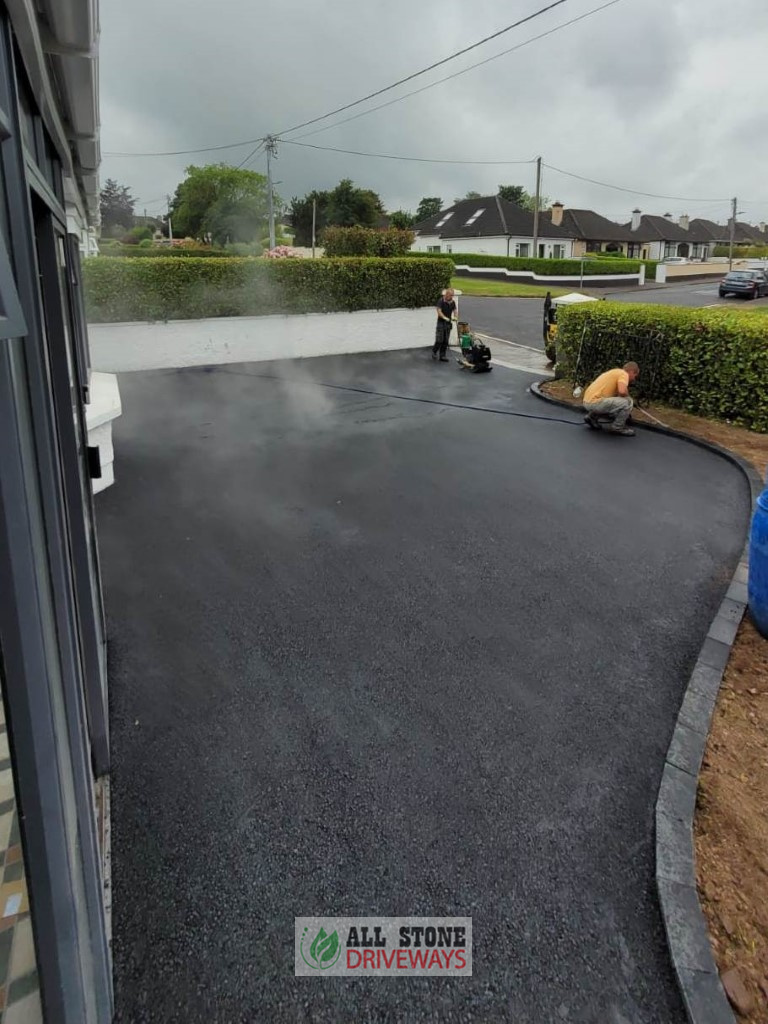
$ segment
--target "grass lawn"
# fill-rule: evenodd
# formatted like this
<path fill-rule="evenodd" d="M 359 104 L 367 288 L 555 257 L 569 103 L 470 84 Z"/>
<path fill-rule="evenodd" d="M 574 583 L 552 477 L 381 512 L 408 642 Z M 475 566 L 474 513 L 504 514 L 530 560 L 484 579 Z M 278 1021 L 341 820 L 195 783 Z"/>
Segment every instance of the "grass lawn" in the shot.
<path fill-rule="evenodd" d="M 460 291 L 465 295 L 478 295 L 502 297 L 514 297 L 545 298 L 547 291 L 551 292 L 552 298 L 568 294 L 575 289 L 549 288 L 544 286 L 491 281 L 464 277 L 453 277 L 451 281 L 451 287 Z"/>

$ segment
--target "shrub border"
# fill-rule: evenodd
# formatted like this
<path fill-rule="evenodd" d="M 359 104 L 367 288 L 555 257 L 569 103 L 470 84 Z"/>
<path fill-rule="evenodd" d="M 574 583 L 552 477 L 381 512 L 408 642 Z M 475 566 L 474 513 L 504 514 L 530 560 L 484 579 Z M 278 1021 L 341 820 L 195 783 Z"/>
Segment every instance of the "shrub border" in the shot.
<path fill-rule="evenodd" d="M 699 776 L 717 697 L 738 629 L 747 607 L 749 529 L 745 545 L 730 584 L 707 633 L 687 685 L 665 761 L 655 809 L 656 885 L 670 953 L 690 1024 L 735 1024 L 735 1018 L 723 988 L 711 949 L 709 931 L 697 895 L 693 827 Z M 636 423 L 639 428 L 681 439 L 723 457 L 741 470 L 749 486 L 752 509 L 764 485 L 753 464 L 720 445 L 666 427 Z M 563 407 L 584 409 L 543 393 L 539 382 L 529 388 L 538 399 Z"/>

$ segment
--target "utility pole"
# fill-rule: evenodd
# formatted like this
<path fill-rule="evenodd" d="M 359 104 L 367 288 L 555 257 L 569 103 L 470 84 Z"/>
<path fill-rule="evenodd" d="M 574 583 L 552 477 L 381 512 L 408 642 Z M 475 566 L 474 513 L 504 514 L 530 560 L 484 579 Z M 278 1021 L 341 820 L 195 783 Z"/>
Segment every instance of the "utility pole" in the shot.
<path fill-rule="evenodd" d="M 541 179 L 542 159 L 540 156 L 536 158 L 536 181 L 533 218 L 533 258 L 538 258 L 539 219 L 539 215 L 541 196 Z"/>
<path fill-rule="evenodd" d="M 169 242 L 173 242 L 173 237 L 171 219 L 171 199 L 170 195 L 167 195 L 167 212 L 168 234 Z"/>
<path fill-rule="evenodd" d="M 733 264 L 733 254 L 734 248 L 737 213 L 737 208 L 738 202 L 736 196 L 732 200 L 732 215 L 730 221 L 729 244 L 729 270 L 732 270 Z"/>
<path fill-rule="evenodd" d="M 271 159 L 277 156 L 277 145 L 274 136 L 268 136 L 264 139 L 267 158 L 268 196 L 269 226 L 269 241 L 270 249 L 274 248 L 276 243 L 275 232 L 274 203 L 273 200 L 273 186 L 271 164 Z"/>
<path fill-rule="evenodd" d="M 313 198 L 312 215 L 312 258 L 315 259 L 316 231 L 316 204 L 317 206 L 316 198 Z"/>

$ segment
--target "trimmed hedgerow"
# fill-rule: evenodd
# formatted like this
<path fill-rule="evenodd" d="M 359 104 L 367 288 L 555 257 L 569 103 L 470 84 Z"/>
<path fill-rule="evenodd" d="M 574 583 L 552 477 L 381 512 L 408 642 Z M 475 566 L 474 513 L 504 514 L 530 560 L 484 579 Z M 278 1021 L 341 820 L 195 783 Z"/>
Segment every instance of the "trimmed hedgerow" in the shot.
<path fill-rule="evenodd" d="M 760 432 L 768 432 L 768 318 L 747 312 L 602 302 L 558 308 L 557 371 L 584 385 L 608 368 L 633 360 L 640 364 L 641 376 L 632 391 L 639 397 L 658 400 L 702 416 L 724 419 Z"/>
<path fill-rule="evenodd" d="M 577 258 L 557 259 L 548 259 L 496 256 L 491 254 L 455 253 L 447 254 L 428 253 L 429 258 L 443 258 L 452 260 L 456 266 L 495 268 L 533 272 L 543 276 L 562 276 L 572 278 L 579 278 L 582 271 L 582 260 Z M 613 259 L 601 257 L 599 258 L 585 258 L 583 271 L 585 275 L 638 274 L 642 261 L 623 258 Z M 651 279 L 655 273 L 656 261 L 645 261 L 647 279 Z M 408 256 L 423 256 L 423 253 L 409 252 Z"/>
<path fill-rule="evenodd" d="M 442 289 L 449 285 L 453 265 L 441 260 L 406 261 L 372 258 L 267 260 L 254 258 L 178 259 L 129 259 L 101 257 L 83 261 L 83 271 L 87 312 L 90 322 L 143 321 L 289 313 L 347 311 L 386 308 L 413 308 L 434 305 Z"/>
<path fill-rule="evenodd" d="M 141 245 L 132 246 L 128 245 L 112 244 L 101 242 L 101 257 L 158 258 L 218 258 L 227 257 L 232 255 L 223 249 L 201 248 L 159 247 L 146 248 Z"/>
<path fill-rule="evenodd" d="M 413 231 L 398 228 L 378 229 L 356 226 L 351 227 L 329 226 L 322 231 L 321 241 L 327 257 L 369 256 L 387 257 L 398 256 L 408 253 L 414 239 Z"/>

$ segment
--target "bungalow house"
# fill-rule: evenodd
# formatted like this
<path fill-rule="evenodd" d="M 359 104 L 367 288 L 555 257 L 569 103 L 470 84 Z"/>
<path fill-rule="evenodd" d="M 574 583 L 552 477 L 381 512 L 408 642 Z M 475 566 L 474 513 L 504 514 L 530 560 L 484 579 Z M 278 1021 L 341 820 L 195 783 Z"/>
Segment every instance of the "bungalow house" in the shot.
<path fill-rule="evenodd" d="M 618 224 L 591 210 L 566 208 L 561 202 L 555 202 L 549 211 L 545 212 L 542 216 L 547 223 L 564 229 L 574 236 L 573 256 L 581 256 L 588 252 L 613 252 L 626 254 L 632 238 L 630 231 L 624 226 Z"/>
<path fill-rule="evenodd" d="M 696 259 L 704 259 L 709 255 L 710 243 L 703 233 L 689 230 L 687 219 L 683 218 L 686 226 L 676 223 L 669 213 L 663 216 L 645 215 L 638 208 L 632 212 L 632 221 L 624 228 L 629 230 L 628 256 L 653 260 L 663 260 L 670 257 L 684 257 Z"/>
<path fill-rule="evenodd" d="M 723 225 L 701 218 L 690 220 L 690 230 L 708 240 L 710 251 L 717 245 L 721 246 L 728 245 L 730 241 L 730 223 Z M 768 246 L 768 233 L 764 222 L 756 227 L 743 222 L 737 222 L 734 231 L 734 243 L 738 246 Z M 687 218 L 681 218 L 681 222 Z"/>
<path fill-rule="evenodd" d="M 564 227 L 555 225 L 542 214 L 540 218 L 537 254 L 533 253 L 533 213 L 496 195 L 461 201 L 414 226 L 415 239 L 411 249 L 418 252 L 471 253 L 518 257 L 565 258 L 573 255 L 574 234 Z"/>

